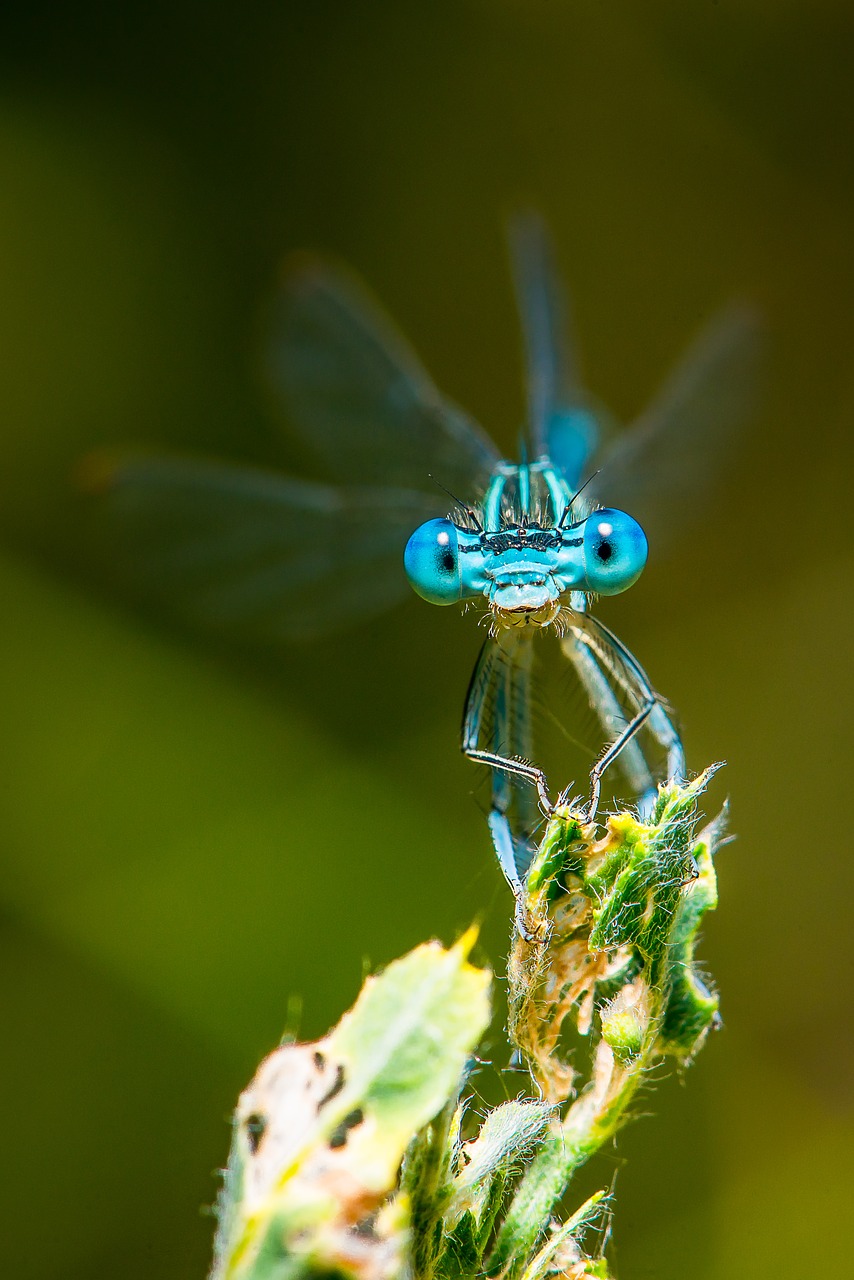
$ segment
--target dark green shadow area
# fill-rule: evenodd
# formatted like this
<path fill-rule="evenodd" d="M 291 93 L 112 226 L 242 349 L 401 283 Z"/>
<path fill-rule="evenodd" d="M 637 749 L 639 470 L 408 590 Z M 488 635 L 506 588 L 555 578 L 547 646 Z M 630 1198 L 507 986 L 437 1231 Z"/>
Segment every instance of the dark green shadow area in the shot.
<path fill-rule="evenodd" d="M 212 1202 L 217 1183 L 213 1175 L 227 1139 L 226 1117 L 241 1076 L 241 1064 L 126 987 L 110 973 L 8 914 L 0 926 L 0 964 L 15 976 L 3 998 L 4 1152 L 4 1220 L 15 1227 L 4 1231 L 4 1268 L 9 1275 L 79 1277 L 120 1272 L 124 1276 L 202 1274 L 208 1262 L 210 1225 L 199 1211 Z"/>

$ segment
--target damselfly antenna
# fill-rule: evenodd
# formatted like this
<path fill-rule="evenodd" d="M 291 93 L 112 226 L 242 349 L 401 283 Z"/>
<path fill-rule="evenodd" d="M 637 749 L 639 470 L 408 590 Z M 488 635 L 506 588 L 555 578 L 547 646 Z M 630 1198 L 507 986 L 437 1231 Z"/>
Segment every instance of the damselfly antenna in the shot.
<path fill-rule="evenodd" d="M 588 478 L 573 495 L 566 507 L 556 528 L 563 528 L 564 522 L 578 497 L 582 494 L 584 490 L 595 478 L 600 473 L 601 467 L 591 474 Z"/>
<path fill-rule="evenodd" d="M 484 530 L 483 526 L 478 516 L 473 507 L 461 500 L 430 472 L 427 476 L 445 493 L 464 514 L 468 516 L 472 523 L 476 532 L 482 534 Z"/>

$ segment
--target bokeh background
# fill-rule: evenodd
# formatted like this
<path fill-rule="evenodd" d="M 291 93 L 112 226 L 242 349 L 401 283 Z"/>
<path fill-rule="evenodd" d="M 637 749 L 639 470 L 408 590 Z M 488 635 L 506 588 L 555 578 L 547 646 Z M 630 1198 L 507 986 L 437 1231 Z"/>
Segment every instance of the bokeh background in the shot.
<path fill-rule="evenodd" d="M 256 374 L 260 322 L 283 253 L 308 246 L 346 259 L 384 301 L 441 385 L 510 449 L 523 411 L 519 341 L 502 233 L 506 209 L 528 200 L 548 217 L 570 280 L 589 384 L 624 418 L 636 412 L 701 322 L 732 294 L 751 298 L 766 315 L 770 354 L 765 397 L 709 518 L 605 612 L 681 712 L 693 766 L 724 757 L 738 841 L 720 856 L 721 903 L 702 952 L 721 989 L 726 1027 L 686 1075 L 666 1078 L 592 1176 L 606 1182 L 619 1170 L 614 1260 L 619 1277 L 708 1280 L 845 1274 L 854 1244 L 850 802 L 854 413 L 854 13 L 842 0 L 645 0 L 439 0 L 429 3 L 49 2 L 5 5 L 0 23 L 0 947 L 2 951 L 2 1271 L 23 1280 L 203 1276 L 209 1259 L 214 1171 L 225 1160 L 234 1097 L 302 1002 L 301 1033 L 320 1035 L 354 999 L 363 973 L 433 934 L 448 940 L 475 915 L 483 919 L 482 955 L 501 972 L 510 904 L 490 853 L 472 770 L 456 753 L 458 716 L 478 638 L 455 613 L 413 600 L 388 618 L 264 664 L 194 644 L 100 594 L 77 555 L 67 477 L 81 452 L 104 443 L 142 440 L 260 459 L 270 450 L 271 410 Z"/>

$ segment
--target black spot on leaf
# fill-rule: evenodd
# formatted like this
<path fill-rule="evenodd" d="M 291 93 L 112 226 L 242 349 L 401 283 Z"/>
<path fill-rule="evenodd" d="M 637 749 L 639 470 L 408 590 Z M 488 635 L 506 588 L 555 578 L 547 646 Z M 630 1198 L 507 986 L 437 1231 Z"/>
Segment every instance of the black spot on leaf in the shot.
<path fill-rule="evenodd" d="M 248 1141 L 252 1155 L 256 1154 L 267 1128 L 267 1119 L 262 1113 L 256 1112 L 249 1115 L 244 1122 Z"/>
<path fill-rule="evenodd" d="M 331 1100 L 341 1092 L 345 1084 L 345 1074 L 343 1066 L 340 1063 L 337 1068 L 335 1080 L 328 1091 L 319 1101 L 317 1105 L 317 1113 Z"/>
<path fill-rule="evenodd" d="M 338 1149 L 346 1145 L 349 1133 L 353 1129 L 362 1123 L 364 1119 L 364 1114 L 361 1108 L 356 1108 L 348 1114 L 330 1136 L 329 1145 L 330 1149 Z"/>

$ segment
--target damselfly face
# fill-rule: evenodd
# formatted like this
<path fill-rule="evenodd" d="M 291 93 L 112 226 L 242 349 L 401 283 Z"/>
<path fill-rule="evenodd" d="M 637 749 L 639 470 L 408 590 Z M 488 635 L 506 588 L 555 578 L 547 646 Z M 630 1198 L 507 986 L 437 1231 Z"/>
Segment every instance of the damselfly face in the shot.
<path fill-rule="evenodd" d="M 561 596 L 566 589 L 561 567 L 563 537 L 560 531 L 529 527 L 522 525 L 491 536 L 486 536 L 480 551 L 483 575 L 489 583 L 486 598 L 495 621 L 506 626 L 548 626 L 559 616 Z"/>
<path fill-rule="evenodd" d="M 647 540 L 638 523 L 622 511 L 602 508 L 581 519 L 572 520 L 573 496 L 562 477 L 546 458 L 531 466 L 501 463 L 490 482 L 482 509 L 464 508 L 465 524 L 446 518 L 424 522 L 409 539 L 403 560 L 410 583 L 418 594 L 434 604 L 448 604 L 484 597 L 497 624 L 511 627 L 552 625 L 570 602 L 571 593 L 614 595 L 635 583 L 647 560 Z"/>

